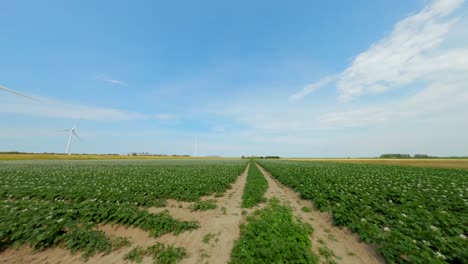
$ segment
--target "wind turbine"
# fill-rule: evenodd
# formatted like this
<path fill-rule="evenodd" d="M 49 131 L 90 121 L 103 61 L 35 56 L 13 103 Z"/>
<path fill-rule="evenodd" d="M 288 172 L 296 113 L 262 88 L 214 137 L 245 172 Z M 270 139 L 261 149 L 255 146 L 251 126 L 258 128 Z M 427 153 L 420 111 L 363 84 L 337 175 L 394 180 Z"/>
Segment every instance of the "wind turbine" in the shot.
<path fill-rule="evenodd" d="M 82 139 L 77 135 L 76 130 L 79 123 L 79 120 L 78 120 L 73 128 L 69 129 L 61 130 L 59 131 L 65 131 L 69 132 L 69 137 L 68 142 L 66 148 L 66 154 L 69 155 L 70 155 L 70 151 L 69 153 L 72 138 L 73 136 L 80 140 Z"/>
<path fill-rule="evenodd" d="M 197 157 L 198 147 L 198 137 L 196 137 L 195 144 L 194 158 L 195 157 Z"/>
<path fill-rule="evenodd" d="M 38 102 L 40 101 L 34 98 L 20 93 L 16 91 L 0 85 L 0 90 L 2 90 L 18 95 Z"/>

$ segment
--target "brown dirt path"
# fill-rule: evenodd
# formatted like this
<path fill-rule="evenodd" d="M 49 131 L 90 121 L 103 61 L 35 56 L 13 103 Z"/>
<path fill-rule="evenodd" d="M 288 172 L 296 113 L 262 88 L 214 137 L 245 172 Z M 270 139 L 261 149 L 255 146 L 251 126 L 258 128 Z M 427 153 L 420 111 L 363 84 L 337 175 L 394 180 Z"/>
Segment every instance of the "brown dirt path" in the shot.
<path fill-rule="evenodd" d="M 258 167 L 262 172 L 268 182 L 268 189 L 265 195 L 266 198 L 276 197 L 292 206 L 294 216 L 300 219 L 304 222 L 311 225 L 314 229 L 314 233 L 310 236 L 313 246 L 313 252 L 320 257 L 319 248 L 323 245 L 325 245 L 334 252 L 335 256 L 334 260 L 338 263 L 349 264 L 355 264 L 362 263 L 366 264 L 375 263 L 385 263 L 384 259 L 377 253 L 373 247 L 365 243 L 360 242 L 358 236 L 347 229 L 337 227 L 332 224 L 332 218 L 330 214 L 321 212 L 315 210 L 311 201 L 301 199 L 299 194 L 295 192 L 291 189 L 283 185 L 271 176 L 267 171 L 257 164 Z M 304 207 L 310 208 L 312 212 L 305 212 L 301 209 Z"/>
<path fill-rule="evenodd" d="M 199 222 L 201 227 L 191 232 L 185 232 L 179 235 L 169 234 L 163 235 L 155 240 L 170 245 L 187 248 L 188 257 L 181 261 L 182 264 L 195 263 L 228 263 L 230 258 L 230 254 L 235 241 L 239 238 L 240 232 L 240 224 L 243 219 L 241 205 L 244 188 L 249 166 L 225 194 L 223 197 L 217 198 L 217 202 L 218 208 L 202 212 L 200 211 L 191 212 L 187 204 L 180 203 L 173 201 L 169 201 L 170 208 L 153 208 L 149 212 L 158 212 L 162 210 L 169 210 L 169 212 L 174 218 L 182 220 L 195 220 Z M 207 242 L 203 241 L 206 235 L 213 237 Z"/>
<path fill-rule="evenodd" d="M 128 237 L 133 244 L 129 247 L 124 247 L 107 255 L 99 254 L 89 258 L 87 262 L 82 261 L 80 252 L 73 254 L 68 250 L 61 248 L 52 248 L 34 253 L 30 247 L 22 247 L 17 249 L 9 248 L 0 253 L 0 263 L 10 264 L 31 263 L 51 264 L 68 263 L 93 264 L 110 263 L 132 263 L 124 260 L 124 256 L 135 246 L 148 247 L 158 242 L 179 247 L 184 247 L 189 255 L 179 263 L 228 263 L 234 242 L 240 235 L 240 224 L 242 220 L 241 209 L 242 196 L 249 167 L 245 171 L 235 181 L 222 197 L 203 197 L 201 200 L 216 199 L 217 209 L 205 211 L 191 211 L 190 207 L 193 203 L 168 200 L 166 207 L 147 209 L 154 214 L 168 209 L 171 216 L 178 220 L 195 221 L 200 222 L 200 228 L 191 232 L 187 231 L 177 235 L 170 233 L 157 238 L 151 237 L 149 233 L 140 229 L 118 225 L 100 225 L 96 228 L 106 233 L 110 238 L 118 236 L 123 237 Z M 153 263 L 153 259 L 145 256 L 142 263 Z M 203 242 L 206 235 L 212 236 L 207 243 Z"/>

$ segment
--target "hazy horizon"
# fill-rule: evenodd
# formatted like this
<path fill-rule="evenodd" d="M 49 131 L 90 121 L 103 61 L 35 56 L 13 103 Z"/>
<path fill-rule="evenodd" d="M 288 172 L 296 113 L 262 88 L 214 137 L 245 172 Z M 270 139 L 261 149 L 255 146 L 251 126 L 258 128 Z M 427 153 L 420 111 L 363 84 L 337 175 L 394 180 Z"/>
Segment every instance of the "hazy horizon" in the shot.
<path fill-rule="evenodd" d="M 223 3 L 216 1 L 179 2 L 145 1 L 92 1 L 66 2 L 54 0 L 46 3 L 34 1 L 0 1 L 0 44 L 0 85 L 38 99 L 34 101 L 0 89 L 0 151 L 43 152 L 64 153 L 68 138 L 67 132 L 58 130 L 71 129 L 79 119 L 77 131 L 82 140 L 72 140 L 70 152 L 92 154 L 142 152 L 162 154 L 194 155 L 197 144 L 197 156 L 216 155 L 230 157 L 246 155 L 277 155 L 283 157 L 377 157 L 385 153 L 427 154 L 433 156 L 468 156 L 468 4 L 463 0 L 330 1 L 315 3 L 308 1 L 239 1 Z"/>

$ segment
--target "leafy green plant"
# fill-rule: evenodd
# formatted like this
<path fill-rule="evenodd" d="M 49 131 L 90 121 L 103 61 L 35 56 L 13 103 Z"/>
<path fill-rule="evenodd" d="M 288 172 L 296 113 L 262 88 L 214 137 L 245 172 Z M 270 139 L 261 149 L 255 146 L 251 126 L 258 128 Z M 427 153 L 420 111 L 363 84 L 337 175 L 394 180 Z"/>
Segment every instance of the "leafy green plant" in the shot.
<path fill-rule="evenodd" d="M 308 213 L 312 211 L 311 208 L 307 207 L 303 207 L 300 209 L 304 212 Z"/>
<path fill-rule="evenodd" d="M 119 204 L 128 204 L 140 206 L 164 206 L 164 199 L 173 199 L 187 201 L 197 201 L 200 197 L 224 193 L 245 169 L 247 161 L 241 160 L 131 160 L 111 160 L 104 161 L 1 161 L 0 172 L 0 197 L 8 197 L 13 199 L 32 198 L 52 201 L 63 200 L 75 202 L 90 201 L 99 202 L 103 201 Z"/>
<path fill-rule="evenodd" d="M 268 188 L 268 184 L 261 171 L 256 166 L 255 162 L 251 162 L 248 173 L 247 180 L 242 198 L 242 208 L 251 208 L 260 203 L 266 201 L 264 194 Z"/>
<path fill-rule="evenodd" d="M 175 234 L 199 228 L 199 223 L 193 222 L 179 221 L 171 217 L 167 210 L 157 214 L 150 213 L 142 208 L 149 207 L 160 207 L 166 204 L 166 199 L 197 201 L 201 196 L 224 193 L 244 170 L 247 162 L 238 160 L 222 161 L 205 160 L 189 161 L 170 160 L 158 161 L 113 161 L 0 161 L 0 250 L 15 245 L 28 245 L 35 249 L 42 249 L 63 244 L 72 251 L 83 251 L 85 256 L 129 245 L 125 239 L 110 240 L 102 233 L 92 230 L 96 224 L 118 224 L 135 227 L 149 232 L 155 237 L 171 232 Z M 200 210 L 212 205 L 202 204 Z"/>
<path fill-rule="evenodd" d="M 389 263 L 463 263 L 468 257 L 468 242 L 466 238 L 468 233 L 467 203 L 468 199 L 468 170 L 454 169 L 421 168 L 413 167 L 359 164 L 346 164 L 300 161 L 284 161 L 262 160 L 258 162 L 281 182 L 299 192 L 303 198 L 312 200 L 316 208 L 322 211 L 332 212 L 334 224 L 347 227 L 358 234 L 363 241 L 376 244 L 379 251 Z"/>
<path fill-rule="evenodd" d="M 337 263 L 334 260 L 335 256 L 334 252 L 325 245 L 321 245 L 323 246 L 319 247 L 319 254 L 326 259 L 326 263 Z"/>
<path fill-rule="evenodd" d="M 146 251 L 140 246 L 135 246 L 131 251 L 127 253 L 124 257 L 125 260 L 129 260 L 133 262 L 141 263 L 143 260 L 143 258 L 146 253 Z"/>
<path fill-rule="evenodd" d="M 211 233 L 209 233 L 204 236 L 202 242 L 203 240 L 203 243 L 207 244 L 211 241 L 210 240 L 216 237 L 216 235 Z"/>
<path fill-rule="evenodd" d="M 131 243 L 128 237 L 116 237 L 111 240 L 113 250 L 114 249 L 119 249 L 123 247 L 127 247 L 131 245 Z"/>
<path fill-rule="evenodd" d="M 317 263 L 317 257 L 310 252 L 311 246 L 311 242 L 308 237 L 312 232 L 312 228 L 294 219 L 291 208 L 285 205 L 281 205 L 277 199 L 272 199 L 265 209 L 255 211 L 252 215 L 247 218 L 247 223 L 241 226 L 241 234 L 240 239 L 236 241 L 231 254 L 231 263 Z"/>
<path fill-rule="evenodd" d="M 165 245 L 161 243 L 156 243 L 156 244 L 147 248 L 146 253 L 147 255 L 152 257 L 155 261 L 155 263 L 162 264 L 169 264 L 176 263 L 183 259 L 187 254 L 185 249 L 180 247 L 168 246 Z"/>
<path fill-rule="evenodd" d="M 205 201 L 198 201 L 194 203 L 191 207 L 192 210 L 195 211 L 202 211 L 211 210 L 217 208 L 216 201 L 217 200 L 207 200 Z"/>
<path fill-rule="evenodd" d="M 83 228 L 74 228 L 65 234 L 64 239 L 66 248 L 69 249 L 73 253 L 77 251 L 83 251 L 82 257 L 85 259 L 99 252 L 104 252 L 109 253 L 112 249 L 112 242 L 106 236 L 103 231 L 99 231 L 93 230 L 85 227 Z"/>

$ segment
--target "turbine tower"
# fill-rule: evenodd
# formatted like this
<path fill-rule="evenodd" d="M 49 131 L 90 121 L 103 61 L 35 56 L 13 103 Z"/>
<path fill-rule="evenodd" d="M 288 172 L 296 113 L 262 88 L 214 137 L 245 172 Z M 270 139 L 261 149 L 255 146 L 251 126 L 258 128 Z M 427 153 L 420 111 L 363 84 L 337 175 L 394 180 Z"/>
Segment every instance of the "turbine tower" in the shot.
<path fill-rule="evenodd" d="M 0 90 L 3 90 L 8 92 L 11 93 L 27 98 L 38 102 L 40 101 L 34 98 L 20 93 L 16 91 L 0 85 Z"/>
<path fill-rule="evenodd" d="M 69 155 L 70 155 L 70 151 L 69 153 L 71 142 L 73 137 L 75 137 L 80 140 L 82 139 L 77 135 L 76 130 L 79 123 L 79 121 L 77 121 L 74 127 L 70 129 L 61 130 L 61 131 L 65 131 L 69 132 L 69 136 L 68 141 L 66 148 L 66 154 Z"/>
<path fill-rule="evenodd" d="M 198 147 L 198 137 L 196 137 L 195 144 L 194 158 L 195 157 L 197 157 Z"/>

